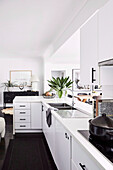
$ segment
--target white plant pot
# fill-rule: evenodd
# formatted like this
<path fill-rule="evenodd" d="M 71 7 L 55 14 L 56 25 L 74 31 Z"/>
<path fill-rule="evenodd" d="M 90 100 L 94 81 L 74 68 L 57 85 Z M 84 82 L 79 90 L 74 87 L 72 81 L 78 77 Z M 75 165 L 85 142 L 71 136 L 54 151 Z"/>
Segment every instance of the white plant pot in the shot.
<path fill-rule="evenodd" d="M 9 92 L 13 90 L 11 89 L 14 87 L 7 87 L 7 91 Z"/>

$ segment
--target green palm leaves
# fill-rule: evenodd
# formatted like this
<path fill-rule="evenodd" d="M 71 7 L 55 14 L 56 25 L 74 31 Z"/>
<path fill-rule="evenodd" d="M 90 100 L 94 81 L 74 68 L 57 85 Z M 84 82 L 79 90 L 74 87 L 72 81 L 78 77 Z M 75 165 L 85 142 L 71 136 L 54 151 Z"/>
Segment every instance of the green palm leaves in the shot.
<path fill-rule="evenodd" d="M 48 85 L 57 92 L 57 93 L 60 99 L 62 96 L 64 90 L 65 92 L 65 96 L 67 92 L 67 89 L 71 88 L 71 84 L 73 83 L 70 79 L 69 81 L 69 76 L 64 78 L 62 76 L 61 78 L 59 77 L 56 78 L 52 77 L 52 80 L 48 80 L 49 84 Z"/>

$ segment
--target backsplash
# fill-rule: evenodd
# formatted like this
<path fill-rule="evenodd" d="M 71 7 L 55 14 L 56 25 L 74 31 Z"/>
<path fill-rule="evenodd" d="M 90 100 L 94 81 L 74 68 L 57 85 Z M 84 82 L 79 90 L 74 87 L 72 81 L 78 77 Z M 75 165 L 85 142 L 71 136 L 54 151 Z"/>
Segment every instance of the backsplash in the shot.
<path fill-rule="evenodd" d="M 100 116 L 102 113 L 106 113 L 106 115 L 113 117 L 113 102 L 103 102 L 105 101 L 101 102 L 101 104 L 99 101 L 98 108 L 98 112 Z"/>

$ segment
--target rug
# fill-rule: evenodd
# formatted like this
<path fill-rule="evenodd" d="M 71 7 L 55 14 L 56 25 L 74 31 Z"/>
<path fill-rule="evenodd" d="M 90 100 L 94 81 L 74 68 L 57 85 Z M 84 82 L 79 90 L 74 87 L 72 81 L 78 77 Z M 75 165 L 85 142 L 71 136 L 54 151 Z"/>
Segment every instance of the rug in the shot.
<path fill-rule="evenodd" d="M 53 161 L 52 164 L 50 160 L 48 157 L 48 152 L 46 148 L 46 146 L 44 142 L 44 138 L 40 137 L 36 138 L 32 137 L 29 138 L 29 137 L 22 138 L 24 137 L 19 137 L 21 138 L 11 139 L 10 141 L 6 155 L 5 160 L 3 165 L 2 170 L 57 170 L 56 166 L 55 165 Z"/>
<path fill-rule="evenodd" d="M 8 108 L 1 110 L 3 112 L 1 113 L 13 115 L 13 108 Z"/>

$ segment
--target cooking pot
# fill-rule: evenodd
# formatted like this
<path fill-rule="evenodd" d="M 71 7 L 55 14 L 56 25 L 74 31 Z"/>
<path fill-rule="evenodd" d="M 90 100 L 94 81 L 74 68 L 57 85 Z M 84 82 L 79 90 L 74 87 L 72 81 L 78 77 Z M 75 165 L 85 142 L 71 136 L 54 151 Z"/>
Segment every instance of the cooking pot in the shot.
<path fill-rule="evenodd" d="M 94 119 L 89 120 L 89 131 L 91 135 L 92 135 L 97 139 L 104 141 L 110 141 L 112 140 L 113 142 L 113 119 L 109 118 L 111 117 L 106 116 L 106 114 L 102 114 L 102 116 L 99 116 Z"/>

